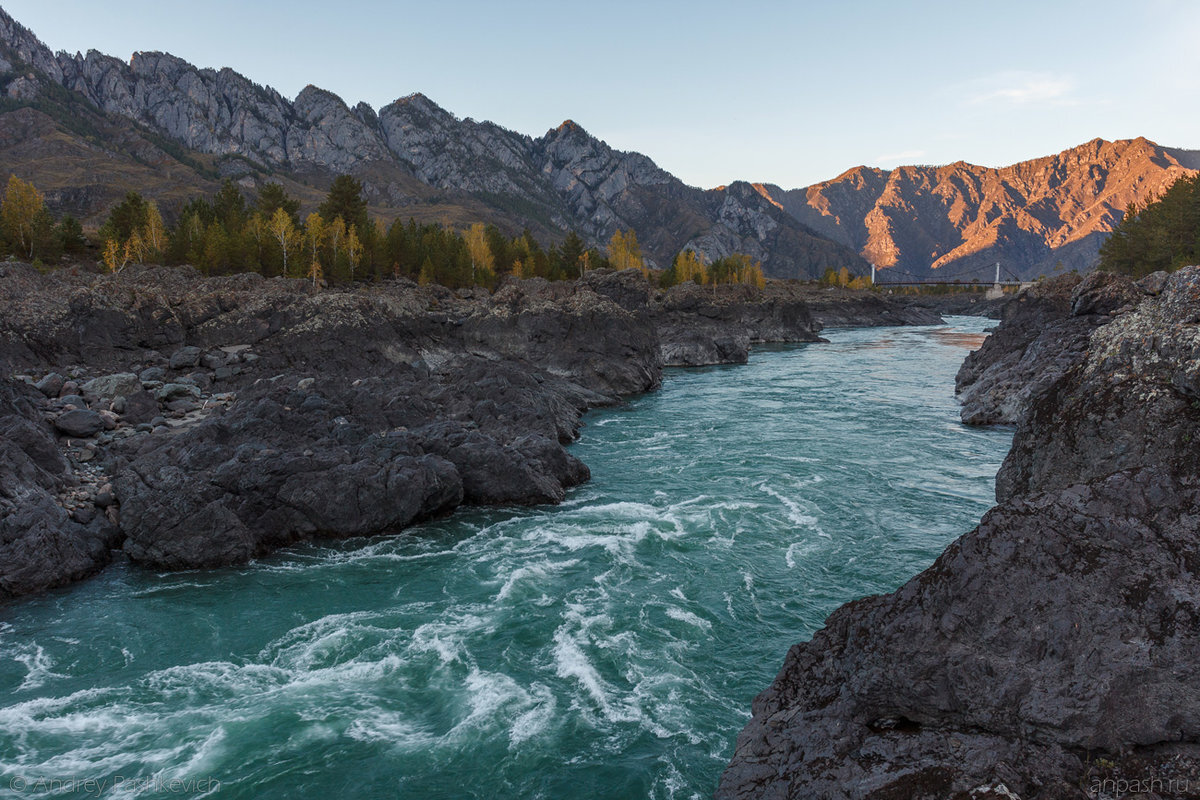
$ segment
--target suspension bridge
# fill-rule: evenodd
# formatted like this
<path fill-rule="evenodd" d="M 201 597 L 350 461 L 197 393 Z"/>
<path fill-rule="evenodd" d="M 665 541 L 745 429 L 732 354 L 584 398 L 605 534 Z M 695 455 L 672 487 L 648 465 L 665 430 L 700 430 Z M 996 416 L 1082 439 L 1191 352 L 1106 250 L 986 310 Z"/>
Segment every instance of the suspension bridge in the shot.
<path fill-rule="evenodd" d="M 872 263 L 871 268 L 871 284 L 875 286 L 898 287 L 921 286 L 944 286 L 981 287 L 986 285 L 986 273 L 991 270 L 987 267 L 971 266 L 947 272 L 940 269 L 936 270 L 933 275 L 920 275 L 897 268 L 887 268 L 879 270 Z M 1005 287 L 1018 287 L 1026 285 L 1030 282 L 1021 280 L 1017 274 L 997 262 L 994 266 L 994 279 L 992 283 L 992 291 L 999 292 Z"/>

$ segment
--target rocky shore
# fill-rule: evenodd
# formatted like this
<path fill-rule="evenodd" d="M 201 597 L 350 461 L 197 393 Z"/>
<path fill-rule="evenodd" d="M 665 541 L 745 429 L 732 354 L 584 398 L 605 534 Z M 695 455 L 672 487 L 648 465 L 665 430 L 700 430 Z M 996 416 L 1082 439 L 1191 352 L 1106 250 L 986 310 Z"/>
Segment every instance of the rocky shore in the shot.
<path fill-rule="evenodd" d="M 464 504 L 534 504 L 559 502 L 567 489 L 589 478 L 588 468 L 564 448 L 578 435 L 584 410 L 658 387 L 663 366 L 745 362 L 754 342 L 815 342 L 823 323 L 809 309 L 818 296 L 824 317 L 839 324 L 929 324 L 941 321 L 938 314 L 860 292 L 829 297 L 799 284 L 771 282 L 763 291 L 746 286 L 650 288 L 637 272 L 594 271 L 575 283 L 511 280 L 493 294 L 395 282 L 347 291 L 312 291 L 304 282 L 247 275 L 204 279 L 188 269 L 129 268 L 116 277 L 65 269 L 44 275 L 25 264 L 0 264 L 0 432 L 0 597 L 25 594 L 78 580 L 118 557 L 156 568 L 181 569 L 239 563 L 301 540 L 391 532 Z"/>
<path fill-rule="evenodd" d="M 1017 423 L 1014 445 L 997 478 L 997 506 L 925 571 L 891 594 L 864 598 L 837 609 L 811 640 L 792 647 L 777 678 L 758 698 L 718 791 L 717 798 L 1003 798 L 1194 797 L 1200 782 L 1200 351 L 1200 267 L 1133 283 L 1105 274 L 1056 281 L 1024 293 L 1006 308 L 1001 326 L 960 372 L 965 421 Z"/>

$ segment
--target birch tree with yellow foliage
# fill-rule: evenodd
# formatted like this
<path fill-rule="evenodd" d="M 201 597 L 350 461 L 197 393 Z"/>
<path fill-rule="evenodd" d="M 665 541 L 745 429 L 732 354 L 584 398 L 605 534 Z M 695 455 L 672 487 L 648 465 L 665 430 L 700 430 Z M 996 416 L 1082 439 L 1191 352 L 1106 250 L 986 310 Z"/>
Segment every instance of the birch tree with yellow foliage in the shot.
<path fill-rule="evenodd" d="M 649 276 L 649 272 L 643 259 L 635 231 L 631 229 L 624 232 L 617 228 L 610 240 L 608 248 L 608 255 L 611 266 L 618 271 L 631 268 L 640 270 L 644 275 Z"/>
<path fill-rule="evenodd" d="M 0 223 L 7 238 L 17 246 L 32 259 L 34 254 L 34 224 L 38 215 L 44 208 L 44 197 L 31 183 L 22 180 L 14 175 L 10 175 L 3 200 L 0 204 Z"/>
<path fill-rule="evenodd" d="M 278 243 L 282 257 L 283 273 L 288 275 L 288 264 L 289 256 L 297 250 L 301 242 L 301 237 L 287 211 L 282 208 L 277 208 L 268 222 L 268 229 L 274 241 Z"/>

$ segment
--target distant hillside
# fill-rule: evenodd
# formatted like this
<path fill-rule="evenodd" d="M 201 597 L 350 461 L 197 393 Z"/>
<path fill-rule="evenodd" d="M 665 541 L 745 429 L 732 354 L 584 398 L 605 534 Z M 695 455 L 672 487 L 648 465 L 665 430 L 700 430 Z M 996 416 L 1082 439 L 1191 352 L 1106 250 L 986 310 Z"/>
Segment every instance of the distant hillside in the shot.
<path fill-rule="evenodd" d="M 527 227 L 539 238 L 554 240 L 573 228 L 593 244 L 604 244 L 617 229 L 634 229 L 648 260 L 663 268 L 685 246 L 704 252 L 711 260 L 741 251 L 761 261 L 768 275 L 813 278 L 832 266 L 860 273 L 868 267 L 853 250 L 815 233 L 745 184 L 710 192 L 686 185 L 641 154 L 615 151 L 570 121 L 536 139 L 484 122 L 457 118 L 421 94 L 410 95 L 376 111 L 362 103 L 351 108 L 334 94 L 309 85 L 292 101 L 228 69 L 201 69 L 165 53 L 135 53 L 128 63 L 90 50 L 86 55 L 53 54 L 34 35 L 0 10 L 0 88 L 8 98 L 3 108 L 21 116 L 0 115 L 0 139 L 10 143 L 0 166 L 38 184 L 58 206 L 85 217 L 101 212 L 127 188 L 167 200 L 210 186 L 217 178 L 233 177 L 249 190 L 266 178 L 290 182 L 289 191 L 312 203 L 338 172 L 359 177 L 377 214 L 460 224 L 477 220 L 492 221 L 511 233 Z"/>
<path fill-rule="evenodd" d="M 941 270 L 949 273 L 987 276 L 997 260 L 1010 270 L 1027 277 L 1053 271 L 1060 261 L 1063 269 L 1090 269 L 1095 265 L 1099 248 L 1130 202 L 1144 203 L 1158 196 L 1179 177 L 1200 170 L 1200 152 L 1166 148 L 1142 138 L 1112 142 L 1097 139 L 1059 154 L 997 169 L 959 162 L 941 167 L 855 168 L 832 180 L 789 192 L 772 185 L 759 185 L 760 190 L 796 218 L 822 234 L 857 250 L 869 262 L 918 274 Z"/>

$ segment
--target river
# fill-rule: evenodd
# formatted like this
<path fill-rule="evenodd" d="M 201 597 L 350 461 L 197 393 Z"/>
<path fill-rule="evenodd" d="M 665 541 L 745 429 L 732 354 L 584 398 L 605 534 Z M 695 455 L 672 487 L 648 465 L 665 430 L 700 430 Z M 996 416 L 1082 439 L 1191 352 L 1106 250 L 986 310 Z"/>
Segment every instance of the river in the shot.
<path fill-rule="evenodd" d="M 993 501 L 993 480 L 1011 440 L 1011 431 L 960 425 L 952 376 L 991 321 L 958 317 L 945 327 L 827 330 L 831 343 L 755 348 L 748 365 L 667 371 L 661 391 L 592 413 L 574 450 L 594 476 L 557 507 L 470 510 L 387 537 L 304 546 L 237 569 L 161 574 L 120 564 L 78 585 L 0 607 L 0 796 L 27 797 L 448 798 L 705 798 L 711 796 L 756 694 L 771 682 L 789 646 L 810 636 L 834 608 L 850 599 L 891 590 L 931 563 L 949 542 L 972 527 Z"/>

